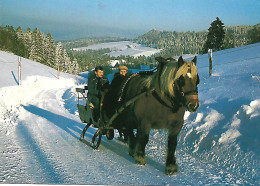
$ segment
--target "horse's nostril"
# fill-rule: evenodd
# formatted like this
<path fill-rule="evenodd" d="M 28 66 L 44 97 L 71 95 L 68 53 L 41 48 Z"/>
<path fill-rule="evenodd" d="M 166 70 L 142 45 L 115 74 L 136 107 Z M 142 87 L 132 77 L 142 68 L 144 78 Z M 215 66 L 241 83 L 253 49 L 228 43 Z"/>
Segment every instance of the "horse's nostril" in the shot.
<path fill-rule="evenodd" d="M 196 111 L 199 106 L 199 104 L 198 103 L 194 104 L 193 103 L 189 103 L 188 105 L 188 109 L 191 111 Z"/>
<path fill-rule="evenodd" d="M 189 105 L 188 103 L 188 108 L 191 110 L 193 110 L 194 106 L 194 104 L 190 103 Z"/>

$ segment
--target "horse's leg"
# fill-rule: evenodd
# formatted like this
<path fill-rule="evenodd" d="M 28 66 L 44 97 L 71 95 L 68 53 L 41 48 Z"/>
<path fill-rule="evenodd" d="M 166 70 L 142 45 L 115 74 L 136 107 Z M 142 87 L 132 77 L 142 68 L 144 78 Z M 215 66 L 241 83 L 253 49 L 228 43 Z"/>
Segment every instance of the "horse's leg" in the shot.
<path fill-rule="evenodd" d="M 141 164 L 139 165 L 144 165 L 146 164 L 145 151 L 145 147 L 148 142 L 149 138 L 149 132 L 144 132 L 146 131 L 139 128 L 137 131 L 136 144 L 135 152 L 134 156 L 136 163 Z"/>
<path fill-rule="evenodd" d="M 177 135 L 175 134 L 171 134 L 170 130 L 168 136 L 168 147 L 166 161 L 166 166 L 165 170 L 166 174 L 171 175 L 177 172 L 178 167 L 176 163 L 175 152 L 177 144 Z"/>
<path fill-rule="evenodd" d="M 133 131 L 133 129 L 129 130 L 123 132 L 126 137 L 127 135 L 128 144 L 129 148 L 128 152 L 129 150 L 129 155 L 133 157 L 134 156 L 135 142 L 136 141 Z"/>

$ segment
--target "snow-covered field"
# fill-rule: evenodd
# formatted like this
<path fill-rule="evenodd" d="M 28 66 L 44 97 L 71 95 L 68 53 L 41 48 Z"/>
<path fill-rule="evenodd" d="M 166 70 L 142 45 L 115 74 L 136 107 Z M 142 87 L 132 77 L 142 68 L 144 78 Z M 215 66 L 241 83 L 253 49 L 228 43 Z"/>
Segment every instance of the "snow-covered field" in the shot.
<path fill-rule="evenodd" d="M 141 56 L 145 56 L 147 57 L 159 52 L 161 50 L 143 46 L 139 44 L 131 42 L 132 41 L 122 41 L 120 42 L 113 42 L 103 43 L 99 44 L 91 45 L 87 47 L 74 48 L 73 50 L 79 51 L 88 49 L 95 50 L 103 49 L 107 48 L 111 50 L 111 52 L 106 55 L 116 57 L 123 55 L 121 56 L 131 56 L 136 57 Z"/>
<path fill-rule="evenodd" d="M 147 166 L 137 166 L 128 154 L 127 145 L 117 140 L 109 141 L 104 137 L 98 150 L 93 150 L 78 140 L 80 134 L 85 125 L 79 121 L 76 105 L 75 87 L 81 87 L 86 79 L 62 73 L 60 78 L 56 79 L 56 71 L 38 63 L 22 59 L 22 85 L 17 85 L 17 56 L 0 51 L 0 141 L 0 183 L 75 184 L 166 185 L 225 185 L 260 185 L 260 135 L 260 43 L 222 51 L 213 53 L 213 76 L 208 78 L 208 62 L 207 55 L 198 56 L 198 70 L 201 82 L 199 88 L 200 107 L 197 113 L 192 114 L 186 111 L 185 118 L 185 124 L 180 134 L 176 154 L 179 172 L 171 177 L 164 174 L 165 154 L 167 131 L 163 130 L 159 131 L 155 130 L 151 131 L 149 143 L 146 148 L 147 156 Z M 91 129 L 86 135 L 90 138 L 94 133 L 96 129 Z"/>

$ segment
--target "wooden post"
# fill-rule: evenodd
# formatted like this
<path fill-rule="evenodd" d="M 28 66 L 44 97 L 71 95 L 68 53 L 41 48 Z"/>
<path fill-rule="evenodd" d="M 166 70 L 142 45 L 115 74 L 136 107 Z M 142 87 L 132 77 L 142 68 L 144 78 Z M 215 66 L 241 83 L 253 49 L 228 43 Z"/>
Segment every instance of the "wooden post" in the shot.
<path fill-rule="evenodd" d="M 213 56 L 212 49 L 208 49 L 209 65 L 209 78 L 212 74 L 213 62 Z"/>
<path fill-rule="evenodd" d="M 19 55 L 18 60 L 18 84 L 21 85 L 21 58 Z"/>
<path fill-rule="evenodd" d="M 58 64 L 57 75 L 58 80 L 59 79 L 60 73 L 59 65 Z"/>

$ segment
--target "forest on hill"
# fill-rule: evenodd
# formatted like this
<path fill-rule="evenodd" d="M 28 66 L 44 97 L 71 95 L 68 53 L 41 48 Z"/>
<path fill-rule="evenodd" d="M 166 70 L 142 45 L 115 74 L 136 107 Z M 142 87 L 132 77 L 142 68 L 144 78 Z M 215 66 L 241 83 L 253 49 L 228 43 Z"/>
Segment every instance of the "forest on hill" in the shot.
<path fill-rule="evenodd" d="M 208 31 L 194 32 L 190 32 L 162 31 L 154 29 L 135 39 L 132 41 L 153 48 L 162 49 L 160 53 L 154 55 L 160 55 L 164 57 L 170 57 L 177 56 L 185 54 L 203 54 L 203 46 L 206 42 Z M 124 41 L 128 39 L 122 38 L 86 38 L 81 40 L 73 41 L 68 41 L 62 42 L 64 47 L 66 48 L 68 52 L 70 57 L 77 58 L 79 63 L 82 68 L 89 69 L 93 68 L 95 64 L 102 65 L 109 65 L 106 61 L 112 60 L 116 60 L 125 61 L 128 66 L 134 68 L 139 68 L 137 67 L 143 64 L 148 65 L 152 67 L 157 64 L 153 56 L 148 57 L 140 56 L 136 58 L 129 56 L 109 57 L 105 54 L 111 51 L 108 49 L 103 49 L 95 51 L 91 50 L 80 51 L 76 51 L 72 50 L 73 48 L 86 47 L 90 45 L 108 42 Z M 224 27 L 225 35 L 223 44 L 222 49 L 234 48 L 257 42 L 260 42 L 259 38 L 252 38 L 257 34 L 255 33 L 260 33 L 260 29 L 259 25 L 251 26 L 247 26 L 242 25 L 238 26 L 228 26 Z"/>
<path fill-rule="evenodd" d="M 115 60 L 124 61 L 124 64 L 131 68 L 138 68 L 142 65 L 150 65 L 152 68 L 156 63 L 154 57 L 159 55 L 165 57 L 172 57 L 187 54 L 203 54 L 203 47 L 207 39 L 208 31 L 195 32 L 193 31 L 184 32 L 152 30 L 134 39 L 132 41 L 152 48 L 161 49 L 161 52 L 148 57 L 142 56 L 137 57 L 129 56 L 112 57 L 105 54 L 110 52 L 110 49 L 76 51 L 72 48 L 86 47 L 90 45 L 109 42 L 125 41 L 130 39 L 124 38 L 107 37 L 93 38 L 87 38 L 69 41 L 63 41 L 55 42 L 50 32 L 46 35 L 36 28 L 32 31 L 29 27 L 24 33 L 22 28 L 18 27 L 16 30 L 11 26 L 4 27 L 0 27 L 0 50 L 11 52 L 15 54 L 44 64 L 61 71 L 75 74 L 92 69 L 97 65 L 110 66 L 110 61 Z M 252 26 L 246 26 L 242 25 L 238 26 L 223 26 L 224 32 L 225 32 L 221 49 L 233 48 L 242 46 L 253 43 L 260 42 L 260 24 Z"/>
<path fill-rule="evenodd" d="M 160 55 L 167 57 L 186 54 L 201 54 L 202 52 L 203 46 L 206 40 L 208 31 L 194 32 L 186 32 L 166 31 L 162 31 L 154 29 L 139 37 L 134 40 L 135 42 L 143 44 L 147 46 L 159 49 L 163 49 Z M 254 26 L 245 26 L 230 26 L 224 27 L 225 32 L 225 36 L 224 40 L 223 49 L 232 48 L 242 46 L 249 44 L 248 32 L 253 29 Z"/>
<path fill-rule="evenodd" d="M 65 48 L 63 47 L 61 42 L 56 43 L 50 32 L 45 35 L 45 34 L 36 28 L 33 31 L 28 27 L 25 33 L 21 27 L 15 29 L 11 26 L 7 26 L 5 27 L 0 27 L 0 50 L 11 52 L 22 57 L 38 62 L 58 70 L 61 71 L 73 74 L 77 74 L 80 72 L 80 68 L 76 59 L 74 58 L 70 58 L 67 53 Z"/>

